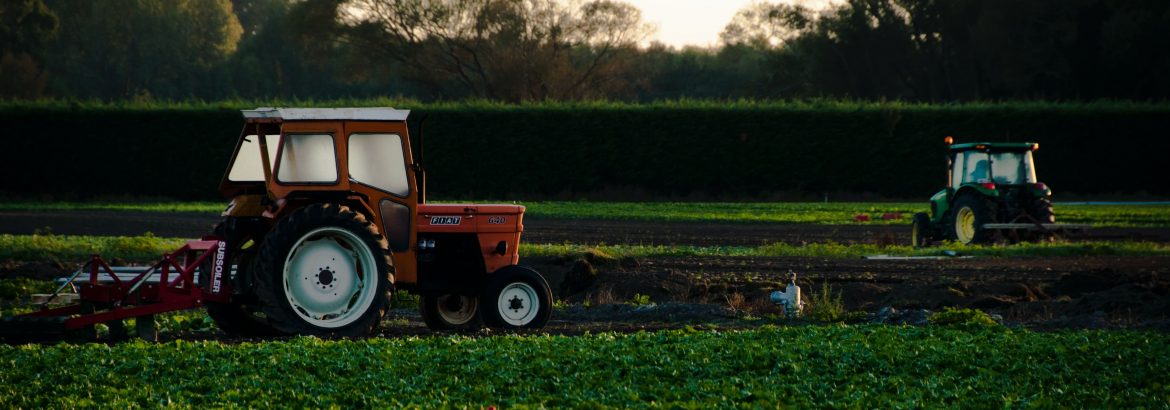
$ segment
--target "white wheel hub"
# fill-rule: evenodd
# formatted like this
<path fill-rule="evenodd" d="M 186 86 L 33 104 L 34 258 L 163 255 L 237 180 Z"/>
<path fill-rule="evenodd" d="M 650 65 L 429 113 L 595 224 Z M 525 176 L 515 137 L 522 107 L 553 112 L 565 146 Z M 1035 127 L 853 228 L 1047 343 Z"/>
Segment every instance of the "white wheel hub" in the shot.
<path fill-rule="evenodd" d="M 348 325 L 364 315 L 375 299 L 378 286 L 378 275 L 377 260 L 369 249 L 358 236 L 345 229 L 333 227 L 326 227 L 314 230 L 301 237 L 293 246 L 284 264 L 284 293 L 292 308 L 304 320 L 315 326 L 333 328 Z"/>
<path fill-rule="evenodd" d="M 465 324 L 471 321 L 476 315 L 478 306 L 478 302 L 477 298 L 460 295 L 447 294 L 440 296 L 436 299 L 437 312 L 441 319 L 447 324 L 456 326 Z"/>
<path fill-rule="evenodd" d="M 524 282 L 515 282 L 506 286 L 500 293 L 497 302 L 497 307 L 502 319 L 509 324 L 515 326 L 523 326 L 533 321 L 541 308 L 536 289 Z"/>

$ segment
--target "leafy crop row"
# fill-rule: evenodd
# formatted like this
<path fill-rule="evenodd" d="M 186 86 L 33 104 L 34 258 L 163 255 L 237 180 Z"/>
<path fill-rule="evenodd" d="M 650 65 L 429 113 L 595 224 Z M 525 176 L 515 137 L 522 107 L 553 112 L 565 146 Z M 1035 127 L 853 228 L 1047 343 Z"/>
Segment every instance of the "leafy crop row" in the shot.
<path fill-rule="evenodd" d="M 583 405 L 702 408 L 793 406 L 797 407 L 972 408 L 1029 406 L 1087 408 L 1165 407 L 1170 396 L 1170 336 L 1159 333 L 1104 331 L 1040 333 L 991 327 L 806 326 L 723 332 L 670 331 L 624 335 L 463 337 L 459 336 L 341 341 L 300 338 L 282 342 L 228 344 L 180 341 L 164 344 L 135 343 L 115 345 L 0 346 L 0 408 L 107 407 L 302 407 L 505 406 L 575 407 Z"/>

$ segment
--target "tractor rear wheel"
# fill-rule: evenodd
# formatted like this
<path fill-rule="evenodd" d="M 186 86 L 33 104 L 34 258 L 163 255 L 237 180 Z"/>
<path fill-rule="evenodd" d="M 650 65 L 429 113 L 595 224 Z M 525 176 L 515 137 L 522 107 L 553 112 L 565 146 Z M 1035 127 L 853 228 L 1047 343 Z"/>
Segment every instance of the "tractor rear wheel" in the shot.
<path fill-rule="evenodd" d="M 1029 213 L 1034 218 L 1041 223 L 1049 224 L 1051 223 L 1055 223 L 1055 217 L 1054 208 L 1051 200 L 1044 198 L 1035 200 Z"/>
<path fill-rule="evenodd" d="M 237 301 L 227 302 L 204 301 L 207 313 L 222 331 L 230 335 L 250 337 L 269 336 L 281 333 L 267 323 L 266 318 L 260 316 L 256 308 Z M 214 226 L 212 234 L 224 239 L 228 247 L 227 251 L 231 260 L 228 265 L 236 264 L 236 271 L 230 278 L 237 290 L 244 286 L 242 278 L 247 278 L 250 273 L 255 271 L 255 239 L 245 233 L 247 229 L 229 228 L 246 225 L 225 219 Z M 206 290 L 211 275 L 202 273 L 210 272 L 210 260 L 208 260 L 200 275 L 200 284 Z M 244 289 L 244 294 L 250 290 Z"/>
<path fill-rule="evenodd" d="M 456 330 L 469 331 L 478 329 L 483 325 L 479 309 L 479 297 L 454 294 L 438 295 L 422 296 L 420 302 L 420 312 L 427 327 L 433 330 Z"/>
<path fill-rule="evenodd" d="M 552 308 L 552 294 L 546 280 L 538 273 L 530 268 L 519 266 L 508 266 L 491 274 L 483 289 L 480 299 L 483 303 L 482 315 L 485 323 L 489 326 L 508 329 L 541 328 L 547 323 L 551 316 Z"/>
<path fill-rule="evenodd" d="M 936 240 L 935 232 L 931 225 L 930 217 L 925 213 L 917 213 L 913 216 L 911 238 L 912 246 L 916 248 L 927 247 Z"/>
<path fill-rule="evenodd" d="M 257 292 L 269 321 L 276 328 L 286 333 L 315 335 L 331 337 L 354 337 L 368 335 L 376 328 L 388 308 L 393 281 L 391 260 L 387 242 L 374 225 L 362 215 L 338 204 L 313 204 L 293 212 L 278 222 L 260 247 Z"/>
<path fill-rule="evenodd" d="M 955 202 L 953 218 L 953 234 L 956 240 L 964 245 L 991 242 L 993 237 L 993 231 L 983 228 L 985 224 L 992 223 L 996 221 L 994 206 L 985 199 L 977 196 L 968 194 L 959 197 Z"/>

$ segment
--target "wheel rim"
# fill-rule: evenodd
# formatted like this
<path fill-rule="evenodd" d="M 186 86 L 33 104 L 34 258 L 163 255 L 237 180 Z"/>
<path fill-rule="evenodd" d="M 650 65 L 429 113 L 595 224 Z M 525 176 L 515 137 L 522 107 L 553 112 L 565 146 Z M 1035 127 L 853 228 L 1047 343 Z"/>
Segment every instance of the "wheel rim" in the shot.
<path fill-rule="evenodd" d="M 921 230 L 920 224 L 917 222 L 913 222 L 912 227 L 911 238 L 913 246 L 918 246 L 922 243 L 920 238 L 921 234 L 920 230 Z"/>
<path fill-rule="evenodd" d="M 505 287 L 500 293 L 497 302 L 497 307 L 501 317 L 506 323 L 515 326 L 523 326 L 534 320 L 540 308 L 540 304 L 535 287 L 523 282 L 515 282 Z"/>
<path fill-rule="evenodd" d="M 956 238 L 962 243 L 966 244 L 972 242 L 975 235 L 976 227 L 974 211 L 968 207 L 963 207 L 958 210 L 956 217 Z"/>
<path fill-rule="evenodd" d="M 284 288 L 285 294 L 294 311 L 305 321 L 315 326 L 327 328 L 335 328 L 348 325 L 364 315 L 375 299 L 378 286 L 378 271 L 374 255 L 358 236 L 347 230 L 334 227 L 327 227 L 314 230 L 303 236 L 294 244 L 284 264 Z"/>
<path fill-rule="evenodd" d="M 478 300 L 473 297 L 458 295 L 448 295 L 439 296 L 436 301 L 436 310 L 441 319 L 446 323 L 452 325 L 462 325 L 471 321 L 476 315 L 478 304 Z"/>

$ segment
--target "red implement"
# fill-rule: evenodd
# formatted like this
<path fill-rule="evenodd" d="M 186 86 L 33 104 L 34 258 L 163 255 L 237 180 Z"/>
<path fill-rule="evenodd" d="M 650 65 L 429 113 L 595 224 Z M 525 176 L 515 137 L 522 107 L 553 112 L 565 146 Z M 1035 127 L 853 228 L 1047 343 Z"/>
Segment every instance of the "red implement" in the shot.
<path fill-rule="evenodd" d="M 105 323 L 111 328 L 111 338 L 125 337 L 122 319 L 137 318 L 137 334 L 148 339 L 156 338 L 153 320 L 155 314 L 201 307 L 206 300 L 226 302 L 232 293 L 231 283 L 227 279 L 231 268 L 225 242 L 216 237 L 206 237 L 201 240 L 190 241 L 178 250 L 164 255 L 160 261 L 130 279 L 120 278 L 101 256 L 95 255 L 52 294 L 39 311 L 11 317 L 0 318 L 0 337 L 7 341 L 19 341 L 64 335 L 72 331 L 81 331 L 92 336 L 94 324 Z M 74 285 L 78 294 L 78 303 L 54 308 L 47 307 L 63 289 Z M 82 283 L 78 280 L 84 273 L 88 273 L 88 280 Z"/>

